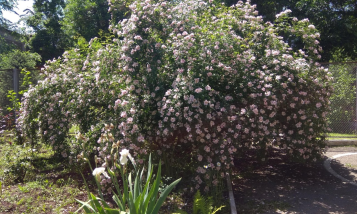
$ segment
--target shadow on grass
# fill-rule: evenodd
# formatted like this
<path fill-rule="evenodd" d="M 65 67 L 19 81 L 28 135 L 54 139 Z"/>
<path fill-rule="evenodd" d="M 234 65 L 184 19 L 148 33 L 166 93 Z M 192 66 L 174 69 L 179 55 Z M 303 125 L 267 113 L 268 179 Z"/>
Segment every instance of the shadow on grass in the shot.
<path fill-rule="evenodd" d="M 11 165 L 7 173 L 7 184 L 25 183 L 29 182 L 38 181 L 40 182 L 45 181 L 53 184 L 59 186 L 66 184 L 70 184 L 77 188 L 83 187 L 84 183 L 81 173 L 83 174 L 89 186 L 93 188 L 95 184 L 91 171 L 87 163 L 80 167 L 76 166 L 72 166 L 67 163 L 69 161 L 54 155 L 46 155 L 45 157 L 41 156 L 33 155 L 33 156 L 21 158 L 16 160 L 16 162 Z"/>
<path fill-rule="evenodd" d="M 357 187 L 344 183 L 330 174 L 323 166 L 323 160 L 317 162 L 309 165 L 290 162 L 284 153 L 278 150 L 275 150 L 265 164 L 260 164 L 249 157 L 241 158 L 236 161 L 236 175 L 233 180 L 237 206 L 240 213 L 302 213 L 353 213 L 356 211 Z M 356 171 L 336 162 L 333 167 L 348 179 L 352 172 Z"/>

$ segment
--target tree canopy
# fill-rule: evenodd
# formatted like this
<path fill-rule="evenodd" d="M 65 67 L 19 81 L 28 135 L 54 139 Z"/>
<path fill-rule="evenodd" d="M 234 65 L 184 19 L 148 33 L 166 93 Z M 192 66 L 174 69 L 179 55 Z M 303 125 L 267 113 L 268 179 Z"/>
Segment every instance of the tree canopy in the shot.
<path fill-rule="evenodd" d="M 17 0 L 1 0 L 0 3 L 0 26 L 4 27 L 9 25 L 11 22 L 3 16 L 3 11 L 10 11 L 14 12 L 14 8 L 15 8 L 17 4 Z"/>
<path fill-rule="evenodd" d="M 112 19 L 115 24 L 124 17 L 125 11 L 121 10 L 113 11 L 112 15 L 108 12 L 110 3 L 106 0 L 70 0 L 66 1 L 62 0 L 55 0 L 51 1 L 45 0 L 36 0 L 34 4 L 34 12 L 29 15 L 26 19 L 27 24 L 35 30 L 35 35 L 31 38 L 30 43 L 32 50 L 38 53 L 42 56 L 43 61 L 55 58 L 61 55 L 64 51 L 77 46 L 77 42 L 83 38 L 88 42 L 91 38 L 103 36 L 107 36 L 110 34 L 108 29 Z"/>
<path fill-rule="evenodd" d="M 92 38 L 99 36 L 99 32 L 102 31 L 109 33 L 108 28 L 111 15 L 108 12 L 108 0 L 98 0 L 94 1 L 90 0 L 69 0 L 65 8 L 64 13 L 64 17 L 62 23 L 62 28 L 67 34 L 73 38 L 84 37 L 88 41 Z"/>
<path fill-rule="evenodd" d="M 321 45 L 323 49 L 321 61 L 328 61 L 332 59 L 335 52 L 340 52 L 345 57 L 349 57 L 352 59 L 357 59 L 357 33 L 355 29 L 357 29 L 357 0 L 316 0 L 312 1 L 308 0 L 251 0 L 251 4 L 256 4 L 260 15 L 262 16 L 264 20 L 273 22 L 277 14 L 286 9 L 290 9 L 292 11 L 292 15 L 300 19 L 307 18 L 314 24 L 321 34 Z M 228 5 L 236 4 L 236 0 L 224 0 L 222 1 Z M 302 49 L 302 44 L 297 42 L 295 45 L 297 49 Z"/>
<path fill-rule="evenodd" d="M 55 58 L 61 55 L 66 49 L 70 47 L 68 43 L 67 38 L 63 31 L 62 31 L 60 22 L 63 18 L 63 9 L 65 6 L 65 0 L 54 0 L 50 1 L 44 0 L 35 0 L 33 7 L 34 11 L 26 20 L 28 26 L 32 27 L 35 32 L 34 36 L 30 39 L 30 43 L 33 51 L 39 53 L 44 61 Z"/>
<path fill-rule="evenodd" d="M 64 51 L 74 47 L 78 47 L 77 41 L 82 36 L 87 42 L 92 38 L 110 34 L 109 27 L 129 15 L 126 5 L 129 5 L 131 1 L 126 1 L 120 0 L 116 1 L 98 0 L 70 0 L 66 1 L 62 0 L 36 0 L 34 3 L 34 12 L 27 20 L 27 24 L 34 29 L 35 33 L 30 42 L 33 51 L 39 53 L 44 61 L 55 58 L 61 55 Z M 320 61 L 326 62 L 333 59 L 333 54 L 338 51 L 344 57 L 348 57 L 352 60 L 357 59 L 357 34 L 355 30 L 357 27 L 357 0 L 351 0 L 344 1 L 340 0 L 328 0 L 330 1 L 318 0 L 313 1 L 305 0 L 251 0 L 251 4 L 255 4 L 264 21 L 274 22 L 277 14 L 286 9 L 291 9 L 291 14 L 299 19 L 308 18 L 316 27 L 321 34 L 320 44 L 323 49 Z M 16 0 L 2 0 L 0 4 L 0 25 L 10 24 L 2 15 L 3 10 L 12 10 L 17 5 Z M 286 41 L 296 50 L 303 48 L 303 43 L 295 38 L 286 38 Z M 230 6 L 236 3 L 236 0 L 217 0 Z M 111 5 L 122 5 L 114 9 L 117 11 L 110 11 Z"/>

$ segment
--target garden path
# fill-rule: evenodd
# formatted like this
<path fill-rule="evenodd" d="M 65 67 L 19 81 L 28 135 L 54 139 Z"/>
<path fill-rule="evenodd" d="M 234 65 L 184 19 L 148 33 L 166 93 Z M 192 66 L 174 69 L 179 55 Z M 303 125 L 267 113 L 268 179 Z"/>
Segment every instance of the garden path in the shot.
<path fill-rule="evenodd" d="M 241 176 L 233 179 L 236 203 L 239 213 L 263 213 L 270 214 L 277 213 L 322 214 L 326 213 L 335 214 L 348 214 L 357 213 L 357 186 L 343 181 L 330 173 L 324 166 L 324 162 L 328 158 L 338 154 L 357 153 L 357 147 L 333 147 L 328 149 L 325 155 L 325 159 L 310 165 L 301 164 L 289 162 L 284 154 L 280 154 L 279 151 L 275 151 L 273 157 L 263 165 L 247 158 L 237 161 L 237 169 L 241 172 Z M 357 182 L 357 155 L 349 155 L 336 158 L 331 160 L 331 167 L 336 173 L 352 182 Z M 248 164 L 253 168 L 247 169 Z"/>

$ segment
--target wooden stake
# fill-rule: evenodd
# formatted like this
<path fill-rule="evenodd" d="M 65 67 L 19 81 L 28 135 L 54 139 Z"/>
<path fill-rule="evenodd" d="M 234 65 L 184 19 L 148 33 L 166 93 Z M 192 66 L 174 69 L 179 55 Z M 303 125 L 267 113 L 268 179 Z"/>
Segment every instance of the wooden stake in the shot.
<path fill-rule="evenodd" d="M 229 173 L 227 171 L 226 175 L 227 179 L 227 183 L 229 194 L 229 198 L 231 210 L 231 214 L 237 214 L 237 211 L 234 197 L 233 192 L 232 184 L 231 181 Z"/>

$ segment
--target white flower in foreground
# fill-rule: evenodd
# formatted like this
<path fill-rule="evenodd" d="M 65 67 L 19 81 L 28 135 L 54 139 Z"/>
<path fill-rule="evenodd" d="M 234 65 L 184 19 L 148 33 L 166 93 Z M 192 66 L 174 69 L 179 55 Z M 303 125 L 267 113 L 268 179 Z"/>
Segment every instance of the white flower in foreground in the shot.
<path fill-rule="evenodd" d="M 76 136 L 76 140 L 77 138 L 79 140 L 81 137 L 81 133 L 79 131 Z"/>
<path fill-rule="evenodd" d="M 124 165 L 127 163 L 128 159 L 128 156 L 134 165 L 135 165 L 135 161 L 134 160 L 130 154 L 128 149 L 123 149 L 120 153 L 121 157 L 120 158 L 120 162 L 123 166 Z"/>
<path fill-rule="evenodd" d="M 101 174 L 102 174 L 106 177 L 109 178 L 108 174 L 105 172 L 105 168 L 103 167 L 99 167 L 94 169 L 92 174 L 97 178 L 98 181 L 99 179 Z"/>

